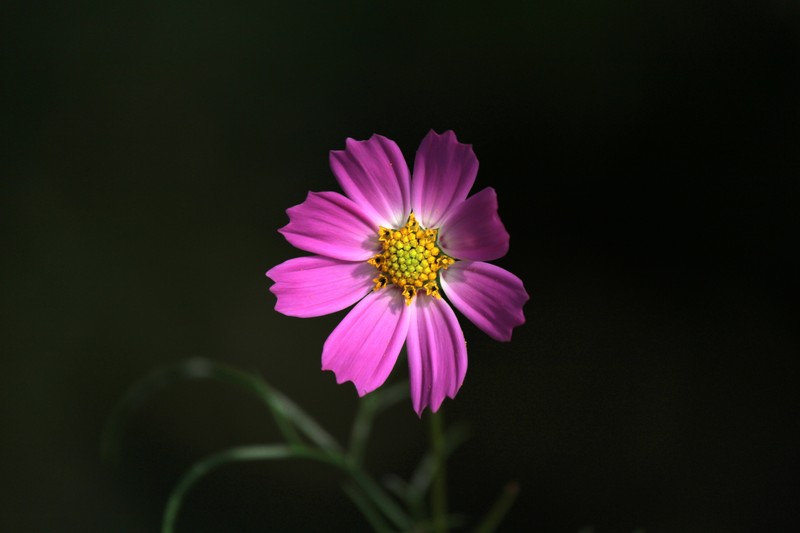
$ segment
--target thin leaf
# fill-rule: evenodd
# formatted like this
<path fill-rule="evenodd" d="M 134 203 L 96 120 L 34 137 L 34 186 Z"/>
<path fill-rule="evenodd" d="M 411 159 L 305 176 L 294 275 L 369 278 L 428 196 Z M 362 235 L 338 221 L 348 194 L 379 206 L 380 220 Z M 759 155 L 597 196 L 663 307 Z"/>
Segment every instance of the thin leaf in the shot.
<path fill-rule="evenodd" d="M 343 490 L 361 512 L 374 531 L 378 533 L 388 533 L 392 531 L 386 523 L 382 516 L 375 510 L 371 502 L 352 484 L 348 483 L 343 485 Z"/>
<path fill-rule="evenodd" d="M 412 520 L 404 510 L 365 472 L 359 468 L 347 463 L 346 469 L 353 479 L 368 497 L 369 496 L 381 510 L 392 522 L 396 527 L 403 531 L 407 531 L 412 526 Z"/>
<path fill-rule="evenodd" d="M 208 360 L 198 358 L 185 361 L 159 369 L 132 386 L 113 411 L 104 430 L 101 446 L 101 451 L 106 458 L 116 459 L 121 435 L 130 415 L 153 393 L 175 382 L 191 379 L 216 379 L 236 385 L 253 394 L 268 406 L 289 446 L 278 445 L 250 448 L 237 448 L 212 456 L 196 465 L 182 479 L 168 505 L 165 521 L 167 525 L 173 523 L 184 492 L 208 470 L 226 462 L 240 460 L 282 458 L 287 456 L 312 458 L 335 465 L 348 474 L 381 511 L 398 529 L 407 530 L 411 524 L 411 519 L 397 503 L 357 465 L 345 461 L 341 454 L 342 448 L 330 434 L 290 399 L 272 387 L 258 375 L 246 373 Z M 396 401 L 400 391 L 398 387 L 377 401 L 372 409 L 382 410 Z M 323 450 L 310 449 L 301 439 L 298 430 L 319 446 Z M 244 454 L 228 456 L 235 451 L 244 451 Z"/>
<path fill-rule="evenodd" d="M 302 458 L 318 460 L 341 468 L 343 465 L 342 461 L 333 461 L 328 454 L 303 446 L 269 445 L 254 445 L 231 448 L 208 457 L 200 461 L 190 468 L 180 479 L 168 499 L 162 523 L 162 533 L 173 533 L 178 514 L 187 493 L 196 483 L 211 471 L 221 466 L 234 462 L 261 460 L 274 460 L 292 458 Z"/>
<path fill-rule="evenodd" d="M 421 501 L 428 489 L 433 479 L 435 472 L 436 465 L 434 455 L 429 451 L 424 455 L 414 473 L 409 483 L 409 496 L 410 500 Z M 444 435 L 444 454 L 445 458 L 450 456 L 456 448 L 468 439 L 469 432 L 466 426 L 462 424 L 454 424 L 445 430 Z"/>
<path fill-rule="evenodd" d="M 260 376 L 250 374 L 202 358 L 194 358 L 158 369 L 131 386 L 127 392 L 117 404 L 112 412 L 104 429 L 101 441 L 101 453 L 107 460 L 117 460 L 122 433 L 132 413 L 144 403 L 151 395 L 167 386 L 180 381 L 196 379 L 214 379 L 234 385 L 253 395 L 268 406 L 282 434 L 287 441 L 294 444 L 302 444 L 299 435 L 284 413 L 283 407 L 275 393 Z"/>
<path fill-rule="evenodd" d="M 352 427 L 350 441 L 348 457 L 351 462 L 357 465 L 363 462 L 364 451 L 368 440 L 373 420 L 380 412 L 405 399 L 409 396 L 409 388 L 408 383 L 404 381 L 376 391 L 360 400 L 358 410 Z"/>
<path fill-rule="evenodd" d="M 389 489 L 389 491 L 402 500 L 406 499 L 408 488 L 408 483 L 398 475 L 390 473 L 385 475 L 383 478 L 383 485 Z"/>
<path fill-rule="evenodd" d="M 417 497 L 408 482 L 395 474 L 388 474 L 383 477 L 383 485 L 393 494 L 406 504 L 409 512 L 417 525 L 427 519 L 428 512 L 425 505 L 422 497 Z"/>
<path fill-rule="evenodd" d="M 313 442 L 322 448 L 334 454 L 342 452 L 342 447 L 329 433 L 295 403 L 282 393 L 268 386 L 269 390 L 277 408 L 281 414 L 289 420 Z"/>

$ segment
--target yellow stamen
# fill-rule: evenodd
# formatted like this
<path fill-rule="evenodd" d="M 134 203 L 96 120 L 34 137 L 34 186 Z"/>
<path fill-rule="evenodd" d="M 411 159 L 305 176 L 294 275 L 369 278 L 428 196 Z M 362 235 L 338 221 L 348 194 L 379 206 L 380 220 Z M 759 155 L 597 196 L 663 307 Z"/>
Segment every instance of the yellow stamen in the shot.
<path fill-rule="evenodd" d="M 456 261 L 442 252 L 436 245 L 438 229 L 421 229 L 412 212 L 404 227 L 396 229 L 379 228 L 379 240 L 384 248 L 381 253 L 368 260 L 368 263 L 376 267 L 380 274 L 372 281 L 376 284 L 373 290 L 379 290 L 391 283 L 403 289 L 402 293 L 408 306 L 419 291 L 424 290 L 426 295 L 440 298 L 437 276 L 440 269 L 445 269 Z"/>

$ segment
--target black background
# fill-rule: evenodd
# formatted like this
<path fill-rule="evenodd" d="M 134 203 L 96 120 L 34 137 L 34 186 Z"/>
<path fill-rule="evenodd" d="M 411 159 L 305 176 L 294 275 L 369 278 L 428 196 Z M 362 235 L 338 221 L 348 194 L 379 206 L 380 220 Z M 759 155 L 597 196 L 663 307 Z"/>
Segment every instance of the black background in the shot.
<path fill-rule="evenodd" d="M 206 382 L 180 384 L 156 394 L 138 411 L 124 437 L 119 465 L 100 461 L 100 433 L 112 406 L 131 384 L 160 365 L 199 355 L 262 374 L 344 440 L 357 403 L 354 389 L 319 371 L 320 346 L 344 313 L 304 321 L 277 314 L 264 270 L 298 254 L 276 231 L 309 190 L 338 190 L 328 167 L 328 151 L 378 132 L 397 141 L 409 162 L 426 131 L 452 129 L 475 149 L 481 165 L 476 188 L 494 186 L 513 247 L 498 264 L 521 276 L 531 297 L 512 343 L 496 343 L 464 320 L 471 364 L 462 392 L 444 406 L 445 421 L 468 423 L 473 435 L 449 463 L 451 508 L 477 518 L 508 480 L 518 480 L 522 490 L 503 531 L 606 532 L 787 531 L 798 524 L 797 402 L 798 354 L 796 283 L 798 238 L 800 10 L 793 1 L 717 2 L 678 0 L 654 3 L 564 0 L 556 2 L 250 2 L 36 2 L 4 4 L 0 24 L 2 44 L 2 279 L 2 508 L 2 531 L 157 532 L 166 497 L 179 476 L 196 460 L 228 446 L 277 440 L 275 425 L 257 402 L 227 386 Z M 189 496 L 177 531 L 362 531 L 366 525 L 339 489 L 340 476 L 326 467 L 291 461 L 230 466 L 209 476 Z M 407 401 L 378 420 L 367 459 L 373 471 L 408 475 L 426 446 L 426 420 L 419 421 Z M 390 380 L 408 376 L 402 360 Z"/>

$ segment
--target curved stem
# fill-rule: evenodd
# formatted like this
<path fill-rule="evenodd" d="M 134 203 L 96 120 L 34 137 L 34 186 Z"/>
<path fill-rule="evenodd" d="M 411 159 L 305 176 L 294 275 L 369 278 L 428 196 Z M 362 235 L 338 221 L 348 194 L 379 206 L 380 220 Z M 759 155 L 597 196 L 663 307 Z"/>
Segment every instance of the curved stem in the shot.
<path fill-rule="evenodd" d="M 331 464 L 343 468 L 343 462 L 330 455 L 302 446 L 268 445 L 254 445 L 248 446 L 235 447 L 210 456 L 198 462 L 183 475 L 169 497 L 162 522 L 162 533 L 173 533 L 178 514 L 186 494 L 197 482 L 212 470 L 216 468 L 232 462 L 259 460 L 267 460 L 291 458 L 308 458 Z"/>
<path fill-rule="evenodd" d="M 235 447 L 210 456 L 200 461 L 190 468 L 180 479 L 168 499 L 162 523 L 162 533 L 173 533 L 179 512 L 186 494 L 197 482 L 214 469 L 229 463 L 241 461 L 285 459 L 290 458 L 301 458 L 310 459 L 329 464 L 348 474 L 355 484 L 361 491 L 364 498 L 370 499 L 381 512 L 400 530 L 408 530 L 411 526 L 411 520 L 408 516 L 367 473 L 360 468 L 348 463 L 343 456 L 300 445 L 255 445 Z M 371 515 L 366 516 L 369 522 L 375 518 Z"/>
<path fill-rule="evenodd" d="M 412 524 L 411 518 L 367 473 L 360 463 L 372 419 L 377 413 L 407 395 L 407 387 L 397 386 L 388 389 L 390 393 L 375 398 L 368 406 L 354 433 L 350 452 L 346 457 L 342 448 L 329 433 L 290 399 L 272 387 L 260 376 L 207 360 L 195 358 L 159 369 L 132 386 L 115 408 L 104 429 L 101 446 L 103 454 L 110 459 L 116 458 L 121 433 L 131 413 L 153 393 L 175 382 L 194 379 L 212 379 L 233 384 L 251 393 L 268 406 L 283 437 L 288 441 L 288 445 L 265 445 L 236 447 L 210 456 L 198 462 L 182 476 L 168 499 L 162 525 L 162 533 L 172 533 L 185 494 L 211 470 L 230 462 L 292 458 L 308 458 L 333 465 L 353 480 L 352 492 L 360 490 L 357 503 L 369 501 L 399 530 L 408 530 Z M 301 433 L 319 448 L 305 443 Z M 367 516 L 368 521 L 374 522 L 374 516 Z"/>
<path fill-rule="evenodd" d="M 234 385 L 255 396 L 268 407 L 283 437 L 292 444 L 303 444 L 300 436 L 295 428 L 295 423 L 305 433 L 322 447 L 327 447 L 333 450 L 338 449 L 327 434 L 320 435 L 316 428 L 300 424 L 306 420 L 296 415 L 298 408 L 289 402 L 257 375 L 250 374 L 206 359 L 193 358 L 160 368 L 133 385 L 115 406 L 104 428 L 101 443 L 101 453 L 107 459 L 116 461 L 122 432 L 132 413 L 154 393 L 176 382 L 197 379 L 214 379 Z M 288 419 L 294 417 L 294 423 Z"/>

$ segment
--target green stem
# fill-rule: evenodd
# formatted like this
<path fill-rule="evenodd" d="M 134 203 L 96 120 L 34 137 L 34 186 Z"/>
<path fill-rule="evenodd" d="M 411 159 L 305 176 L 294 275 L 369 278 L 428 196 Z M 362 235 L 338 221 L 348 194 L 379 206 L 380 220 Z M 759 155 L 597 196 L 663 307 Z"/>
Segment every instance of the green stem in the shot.
<path fill-rule="evenodd" d="M 359 407 L 353 423 L 348 454 L 348 460 L 355 466 L 361 466 L 366 446 L 374 419 L 382 411 L 408 397 L 408 382 L 402 382 L 384 388 L 363 398 L 359 402 Z"/>
<path fill-rule="evenodd" d="M 443 416 L 440 412 L 432 413 L 430 417 L 430 428 L 431 448 L 435 464 L 432 488 L 431 499 L 433 529 L 434 533 L 447 533 L 447 504 L 445 458 L 445 445 L 443 427 Z"/>
<path fill-rule="evenodd" d="M 162 533 L 173 533 L 180 509 L 187 493 L 196 483 L 211 471 L 228 463 L 245 461 L 262 460 L 271 460 L 293 458 L 303 458 L 317 460 L 344 469 L 343 461 L 316 450 L 301 446 L 269 445 L 254 445 L 231 448 L 208 457 L 195 464 L 181 478 L 168 499 L 162 523 Z"/>
<path fill-rule="evenodd" d="M 381 512 L 399 529 L 403 531 L 410 530 L 412 523 L 408 516 L 365 471 L 349 464 L 343 456 L 304 446 L 268 445 L 255 445 L 235 447 L 210 456 L 198 462 L 183 475 L 169 497 L 163 518 L 162 533 L 173 533 L 179 512 L 186 495 L 191 488 L 211 471 L 228 463 L 245 461 L 299 458 L 310 459 L 329 464 L 348 474 L 365 496 L 370 499 Z M 372 524 L 377 515 L 365 512 L 365 507 L 360 506 L 367 501 L 361 497 L 357 503 L 367 519 Z M 386 531 L 382 524 L 378 531 Z M 352 491 L 348 494 L 353 497 Z"/>

